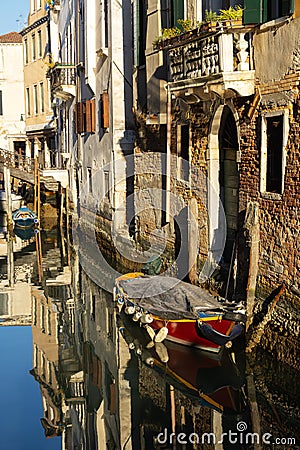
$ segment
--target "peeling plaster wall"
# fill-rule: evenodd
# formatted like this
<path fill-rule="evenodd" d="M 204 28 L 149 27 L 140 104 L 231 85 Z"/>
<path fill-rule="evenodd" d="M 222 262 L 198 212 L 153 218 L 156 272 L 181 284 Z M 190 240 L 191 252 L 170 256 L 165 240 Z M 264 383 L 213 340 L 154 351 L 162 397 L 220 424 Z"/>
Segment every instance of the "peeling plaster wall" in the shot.
<path fill-rule="evenodd" d="M 263 84 L 271 81 L 278 80 L 291 71 L 300 69 L 300 18 L 296 18 L 290 22 L 263 29 L 253 37 L 256 76 Z"/>

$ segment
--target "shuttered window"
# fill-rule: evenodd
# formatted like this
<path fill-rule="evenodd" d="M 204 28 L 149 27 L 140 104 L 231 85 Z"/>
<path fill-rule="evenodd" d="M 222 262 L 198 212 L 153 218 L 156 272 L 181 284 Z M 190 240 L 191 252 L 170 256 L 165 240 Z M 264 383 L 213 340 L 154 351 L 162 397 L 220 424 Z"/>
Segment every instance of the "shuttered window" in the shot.
<path fill-rule="evenodd" d="M 76 133 L 80 134 L 86 132 L 90 133 L 94 133 L 96 128 L 95 123 L 95 99 L 91 99 L 84 102 L 80 102 L 76 104 L 75 115 Z"/>
<path fill-rule="evenodd" d="M 257 23 L 261 23 L 265 22 L 293 14 L 294 10 L 294 0 L 244 0 L 244 24 Z"/>
<path fill-rule="evenodd" d="M 101 95 L 100 99 L 101 117 L 101 128 L 106 129 L 109 127 L 109 97 L 107 92 L 103 92 Z"/>
<path fill-rule="evenodd" d="M 173 25 L 176 26 L 178 25 L 178 20 L 180 19 L 184 19 L 184 0 L 173 0 Z"/>

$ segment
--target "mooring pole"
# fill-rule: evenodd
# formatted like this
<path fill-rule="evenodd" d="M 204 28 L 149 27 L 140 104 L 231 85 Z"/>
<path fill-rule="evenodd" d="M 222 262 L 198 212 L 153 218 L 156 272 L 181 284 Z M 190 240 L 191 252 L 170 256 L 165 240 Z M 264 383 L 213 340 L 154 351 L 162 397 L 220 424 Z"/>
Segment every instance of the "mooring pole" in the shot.
<path fill-rule="evenodd" d="M 7 267 L 7 271 L 9 286 L 12 287 L 14 286 L 14 257 L 13 248 L 12 233 L 13 229 L 12 212 L 12 204 L 11 189 L 10 174 L 10 170 L 8 166 L 4 164 L 4 183 L 6 196 L 7 210 Z"/>

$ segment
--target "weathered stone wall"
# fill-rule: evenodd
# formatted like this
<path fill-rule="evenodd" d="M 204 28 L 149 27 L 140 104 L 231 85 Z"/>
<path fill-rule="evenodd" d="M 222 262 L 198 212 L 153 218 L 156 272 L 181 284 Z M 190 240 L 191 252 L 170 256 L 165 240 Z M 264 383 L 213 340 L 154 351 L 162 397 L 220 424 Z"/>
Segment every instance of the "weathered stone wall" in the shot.
<path fill-rule="evenodd" d="M 240 198 L 240 210 L 245 209 L 249 200 L 258 201 L 260 218 L 259 222 L 260 230 L 259 255 L 258 273 L 256 291 L 256 312 L 264 310 L 274 296 L 274 291 L 284 282 L 294 290 L 299 289 L 299 268 L 300 200 L 299 163 L 300 158 L 299 135 L 300 102 L 298 93 L 299 73 L 291 73 L 279 81 L 271 83 L 260 85 L 261 102 L 250 124 L 245 122 L 241 126 L 241 135 Z M 289 132 L 286 150 L 286 164 L 284 178 L 284 190 L 282 194 L 264 193 L 260 191 L 261 116 L 262 113 L 280 111 L 285 109 L 289 112 Z M 267 325 L 261 341 L 262 346 L 276 354 L 278 358 L 286 361 L 298 368 L 297 360 L 299 333 L 299 307 L 300 299 L 288 288 L 280 299 L 272 314 L 272 320 Z"/>

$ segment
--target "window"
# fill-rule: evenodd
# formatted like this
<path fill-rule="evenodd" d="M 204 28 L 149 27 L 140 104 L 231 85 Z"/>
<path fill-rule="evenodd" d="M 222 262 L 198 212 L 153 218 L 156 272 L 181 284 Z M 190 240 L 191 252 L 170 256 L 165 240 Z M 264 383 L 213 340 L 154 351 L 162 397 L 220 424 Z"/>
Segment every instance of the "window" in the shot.
<path fill-rule="evenodd" d="M 36 47 L 35 34 L 32 34 L 32 59 L 35 60 L 36 58 Z"/>
<path fill-rule="evenodd" d="M 104 0 L 104 47 L 107 48 L 108 46 L 108 0 Z"/>
<path fill-rule="evenodd" d="M 101 95 L 100 100 L 100 127 L 104 129 L 107 129 L 109 126 L 109 97 L 107 92 L 103 92 Z"/>
<path fill-rule="evenodd" d="M 79 133 L 85 133 L 83 132 L 94 133 L 95 131 L 95 99 L 91 99 L 86 101 L 77 103 L 75 112 L 76 116 L 76 132 Z"/>
<path fill-rule="evenodd" d="M 0 92 L 0 115 L 3 115 L 3 106 L 2 93 L 2 89 Z"/>
<path fill-rule="evenodd" d="M 244 13 L 244 24 L 257 23 L 261 23 L 269 21 L 292 14 L 294 11 L 294 0 L 245 0 L 244 3 L 245 10 Z"/>
<path fill-rule="evenodd" d="M 38 92 L 37 85 L 34 85 L 34 114 L 37 115 L 38 113 Z"/>
<path fill-rule="evenodd" d="M 51 335 L 51 313 L 49 309 L 47 309 L 47 331 L 48 335 Z"/>
<path fill-rule="evenodd" d="M 37 9 L 41 9 L 42 5 L 41 2 L 42 4 L 41 0 L 37 0 Z"/>
<path fill-rule="evenodd" d="M 24 54 L 25 64 L 28 64 L 28 41 L 26 38 L 24 41 Z"/>
<path fill-rule="evenodd" d="M 31 10 L 31 14 L 33 14 L 35 12 L 36 8 L 36 0 L 31 0 L 31 4 L 30 8 Z"/>
<path fill-rule="evenodd" d="M 40 29 L 38 32 L 38 56 L 41 57 L 42 57 L 42 33 Z"/>
<path fill-rule="evenodd" d="M 189 180 L 189 159 L 190 133 L 190 129 L 189 125 L 186 124 L 177 126 L 177 145 L 178 167 L 177 165 L 178 171 L 178 178 L 187 181 Z"/>
<path fill-rule="evenodd" d="M 26 101 L 27 115 L 29 116 L 31 115 L 31 111 L 30 96 L 30 89 L 28 88 L 26 88 Z"/>
<path fill-rule="evenodd" d="M 267 192 L 277 194 L 282 194 L 284 190 L 284 183 L 285 167 L 286 153 L 285 148 L 287 144 L 288 132 L 288 111 L 274 111 L 276 112 L 266 113 L 262 118 L 262 131 L 261 156 L 260 189 L 262 193 Z"/>
<path fill-rule="evenodd" d="M 104 194 L 108 201 L 110 202 L 110 178 L 109 173 L 106 169 L 104 172 Z"/>
<path fill-rule="evenodd" d="M 172 26 L 178 26 L 178 20 L 186 18 L 184 16 L 184 0 L 171 0 L 170 4 L 171 4 L 171 11 L 170 24 Z"/>
<path fill-rule="evenodd" d="M 146 17 L 145 4 L 143 0 L 136 0 L 133 4 L 133 9 L 134 31 L 134 66 L 140 66 L 145 64 L 145 49 L 146 43 L 145 39 L 146 21 Z"/>
<path fill-rule="evenodd" d="M 92 170 L 91 168 L 87 168 L 88 184 L 88 189 L 89 193 L 92 193 L 93 192 L 92 187 Z"/>
<path fill-rule="evenodd" d="M 91 313 L 91 320 L 95 320 L 96 308 L 96 296 L 93 294 L 92 293 L 91 300 L 91 309 L 90 307 L 91 311 L 90 311 Z"/>
<path fill-rule="evenodd" d="M 41 113 L 44 113 L 45 109 L 44 102 L 44 85 L 42 81 L 40 84 L 40 107 Z"/>

